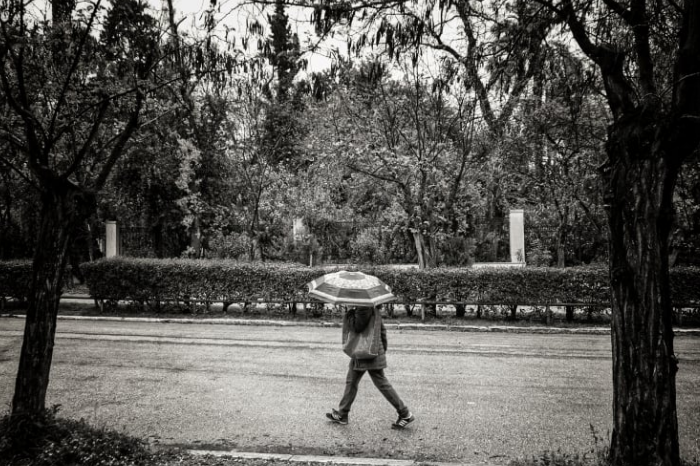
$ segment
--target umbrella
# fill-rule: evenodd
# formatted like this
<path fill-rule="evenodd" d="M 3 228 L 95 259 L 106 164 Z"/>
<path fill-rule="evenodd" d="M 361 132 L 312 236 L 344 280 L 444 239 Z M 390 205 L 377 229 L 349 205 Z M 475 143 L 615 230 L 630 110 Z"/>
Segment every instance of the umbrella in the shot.
<path fill-rule="evenodd" d="M 307 284 L 311 296 L 325 302 L 333 304 L 344 304 L 366 306 L 374 306 L 395 300 L 396 296 L 391 292 L 391 288 L 375 276 L 359 272 L 339 271 L 321 276 Z"/>

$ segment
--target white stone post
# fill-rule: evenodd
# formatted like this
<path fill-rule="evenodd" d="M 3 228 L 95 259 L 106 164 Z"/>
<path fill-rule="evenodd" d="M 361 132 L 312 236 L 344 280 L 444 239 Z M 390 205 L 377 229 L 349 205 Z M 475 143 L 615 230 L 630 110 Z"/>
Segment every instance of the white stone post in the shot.
<path fill-rule="evenodd" d="M 293 220 L 293 240 L 295 244 L 300 240 L 302 236 L 306 235 L 306 228 L 303 222 L 303 218 L 299 217 Z"/>
<path fill-rule="evenodd" d="M 524 211 L 521 209 L 512 209 L 509 214 L 510 226 L 510 254 L 512 263 L 525 263 L 525 249 L 524 226 Z"/>
<path fill-rule="evenodd" d="M 105 256 L 106 258 L 115 257 L 119 255 L 119 236 L 118 225 L 116 221 L 106 221 L 106 237 Z"/>

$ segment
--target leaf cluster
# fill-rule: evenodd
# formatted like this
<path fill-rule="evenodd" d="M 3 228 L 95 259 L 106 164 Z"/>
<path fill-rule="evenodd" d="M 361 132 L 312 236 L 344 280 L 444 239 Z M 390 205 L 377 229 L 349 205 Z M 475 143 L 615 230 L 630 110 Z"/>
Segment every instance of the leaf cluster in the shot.
<path fill-rule="evenodd" d="M 118 258 L 82 264 L 81 268 L 92 296 L 101 299 L 147 301 L 162 299 L 238 302 L 259 300 L 308 301 L 306 284 L 318 276 L 340 269 L 301 266 L 283 263 L 242 263 L 218 260 L 167 260 Z M 607 269 L 602 267 L 545 268 L 532 267 L 510 268 L 459 268 L 403 269 L 387 266 L 363 267 L 362 272 L 376 275 L 391 287 L 399 302 L 414 303 L 423 301 L 436 302 L 462 302 L 472 304 L 551 305 L 571 303 L 608 305 L 610 297 L 610 283 Z M 700 301 L 700 290 L 687 284 L 700 280 L 700 268 L 676 268 L 671 273 L 672 294 L 675 305 L 697 305 Z"/>

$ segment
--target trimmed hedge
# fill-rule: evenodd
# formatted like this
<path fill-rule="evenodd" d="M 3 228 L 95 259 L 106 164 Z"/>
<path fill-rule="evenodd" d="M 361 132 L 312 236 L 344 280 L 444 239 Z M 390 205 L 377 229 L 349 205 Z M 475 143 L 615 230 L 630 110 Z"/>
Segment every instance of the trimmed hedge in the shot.
<path fill-rule="evenodd" d="M 282 263 L 242 263 L 222 260 L 152 259 L 117 258 L 81 264 L 81 268 L 92 296 L 99 299 L 112 300 L 132 300 L 141 302 L 167 300 L 222 302 L 280 301 L 295 302 L 310 301 L 305 284 L 322 274 L 340 270 L 339 268 L 312 267 Z M 387 266 L 354 267 L 377 276 L 391 286 L 399 302 L 462 302 L 472 304 L 550 305 L 571 303 L 604 305 L 608 303 L 610 287 L 607 269 L 603 267 L 549 268 L 522 267 L 518 268 L 464 268 L 404 269 Z M 673 268 L 671 274 L 673 303 L 678 306 L 700 306 L 700 268 Z"/>
<path fill-rule="evenodd" d="M 32 265 L 31 261 L 0 261 L 0 298 L 4 297 L 21 300 L 26 300 L 29 294 L 32 280 Z"/>
<path fill-rule="evenodd" d="M 319 275 L 319 269 L 290 264 L 244 263 L 220 260 L 160 259 L 137 259 L 117 258 L 80 264 L 92 297 L 101 299 L 146 301 L 163 299 L 239 302 L 261 300 L 303 301 L 308 299 L 303 285 Z"/>
<path fill-rule="evenodd" d="M 540 305 L 559 303 L 607 303 L 609 299 L 609 284 L 606 270 L 602 268 L 568 268 L 564 269 L 527 267 L 509 268 L 458 268 L 412 269 L 404 270 L 385 267 L 377 267 L 366 271 L 376 275 L 390 285 L 401 301 L 410 302 L 428 301 L 447 302 L 463 302 L 471 304 Z"/>
<path fill-rule="evenodd" d="M 322 274 L 339 270 L 338 268 L 310 267 L 295 264 L 277 263 L 246 263 L 210 260 L 117 258 L 81 264 L 91 296 L 101 299 L 145 301 L 172 300 L 222 301 L 227 302 L 274 301 L 302 302 L 309 300 L 305 284 Z M 609 282 L 607 269 L 603 267 L 545 268 L 528 267 L 512 268 L 467 268 L 405 269 L 386 266 L 358 267 L 364 272 L 376 275 L 391 286 L 401 302 L 463 302 L 471 304 L 538 305 L 573 303 L 606 305 L 609 299 Z M 32 277 L 31 262 L 27 261 L 0 262 L 0 296 L 23 300 L 27 298 Z M 671 268 L 672 299 L 676 306 L 700 306 L 700 267 Z"/>

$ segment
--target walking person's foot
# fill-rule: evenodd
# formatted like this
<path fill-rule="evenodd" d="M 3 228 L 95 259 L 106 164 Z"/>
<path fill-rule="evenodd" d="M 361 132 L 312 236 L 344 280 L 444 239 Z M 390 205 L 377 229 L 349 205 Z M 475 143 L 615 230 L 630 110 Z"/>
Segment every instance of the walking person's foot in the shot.
<path fill-rule="evenodd" d="M 332 409 L 332 412 L 328 413 L 326 413 L 326 417 L 334 423 L 340 424 L 342 425 L 346 425 L 348 424 L 348 420 L 347 416 L 342 416 L 336 409 Z"/>
<path fill-rule="evenodd" d="M 392 426 L 393 429 L 403 429 L 409 425 L 411 423 L 415 421 L 415 416 L 409 412 L 407 416 L 403 417 L 399 416 L 396 422 L 393 423 Z"/>

